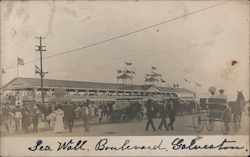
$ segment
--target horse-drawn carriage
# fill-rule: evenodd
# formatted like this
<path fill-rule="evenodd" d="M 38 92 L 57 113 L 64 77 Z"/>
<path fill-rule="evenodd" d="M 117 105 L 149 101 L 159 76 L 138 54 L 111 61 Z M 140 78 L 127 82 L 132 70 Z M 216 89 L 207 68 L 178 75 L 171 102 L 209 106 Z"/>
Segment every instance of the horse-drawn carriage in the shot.
<path fill-rule="evenodd" d="M 204 106 L 204 100 L 202 104 L 203 105 L 197 105 L 195 109 L 195 112 L 193 116 L 193 127 L 196 133 L 201 133 L 205 125 L 208 131 L 212 131 L 215 125 L 215 122 L 220 122 L 221 128 L 221 132 L 224 134 L 228 134 L 231 130 L 234 134 L 238 132 L 240 128 L 240 113 L 236 110 L 232 103 L 227 103 L 226 99 L 220 98 L 207 98 Z"/>

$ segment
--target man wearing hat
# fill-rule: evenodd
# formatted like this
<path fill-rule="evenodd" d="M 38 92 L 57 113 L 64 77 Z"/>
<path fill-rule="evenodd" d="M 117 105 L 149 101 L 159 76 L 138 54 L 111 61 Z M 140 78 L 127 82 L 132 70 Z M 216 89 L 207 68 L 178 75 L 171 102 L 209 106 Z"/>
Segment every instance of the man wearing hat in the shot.
<path fill-rule="evenodd" d="M 153 131 L 157 131 L 156 130 L 154 126 L 153 119 L 153 105 L 152 107 L 153 101 L 150 99 L 148 99 L 145 105 L 147 112 L 147 117 L 148 119 L 145 130 L 148 131 L 150 131 L 148 129 L 150 124 L 152 127 Z"/>
<path fill-rule="evenodd" d="M 227 98 L 225 94 L 224 96 L 224 89 L 220 89 L 219 92 L 219 94 L 217 98 L 218 98 L 226 100 L 227 103 Z"/>
<path fill-rule="evenodd" d="M 163 125 L 168 132 L 168 128 L 166 120 L 167 114 L 167 104 L 163 99 L 162 102 L 160 104 L 160 112 L 159 110 L 160 114 L 161 121 L 158 127 L 159 130 L 161 130 L 162 126 Z"/>
<path fill-rule="evenodd" d="M 213 86 L 208 89 L 208 90 L 211 94 L 212 95 L 208 98 L 215 98 L 216 96 L 215 97 L 216 87 Z"/>
<path fill-rule="evenodd" d="M 74 106 L 69 102 L 67 102 L 64 110 L 64 114 L 65 120 L 68 124 L 69 130 L 69 132 L 72 132 L 72 129 L 74 125 L 74 121 L 76 117 Z"/>
<path fill-rule="evenodd" d="M 174 130 L 173 124 L 175 121 L 175 107 L 173 98 L 170 98 L 168 101 L 167 106 L 169 117 L 170 123 L 168 125 L 170 126 L 171 130 Z"/>

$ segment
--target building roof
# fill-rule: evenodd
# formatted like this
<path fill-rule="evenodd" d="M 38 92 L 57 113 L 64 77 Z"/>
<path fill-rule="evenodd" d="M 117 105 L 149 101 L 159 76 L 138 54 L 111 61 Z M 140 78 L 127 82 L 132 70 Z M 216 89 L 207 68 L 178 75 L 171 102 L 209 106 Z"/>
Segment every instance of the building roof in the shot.
<path fill-rule="evenodd" d="M 185 88 L 180 88 L 166 87 L 159 87 L 160 89 L 164 91 L 168 91 L 181 92 L 187 92 L 190 93 L 188 92 L 193 93 L 195 92 L 189 90 Z"/>
<path fill-rule="evenodd" d="M 162 87 L 158 87 L 154 85 L 128 85 L 124 84 L 106 83 L 94 82 L 76 81 L 62 80 L 48 79 L 44 79 L 44 88 L 56 88 L 60 87 L 68 89 L 88 89 L 109 90 L 128 90 L 145 91 L 150 90 L 153 86 L 156 90 L 160 91 L 164 91 L 183 92 L 192 92 L 188 90 L 183 88 L 176 88 Z M 25 78 L 17 77 L 5 85 L 3 87 L 4 90 L 26 89 L 31 89 L 35 87 L 40 87 L 40 79 L 34 78 Z"/>

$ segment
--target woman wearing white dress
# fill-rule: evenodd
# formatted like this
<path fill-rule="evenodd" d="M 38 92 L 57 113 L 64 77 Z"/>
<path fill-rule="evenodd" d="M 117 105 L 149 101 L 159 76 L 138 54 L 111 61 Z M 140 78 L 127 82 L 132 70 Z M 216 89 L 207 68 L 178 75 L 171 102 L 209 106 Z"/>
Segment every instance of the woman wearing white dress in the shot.
<path fill-rule="evenodd" d="M 54 130 L 55 133 L 60 133 L 64 131 L 64 126 L 63 122 L 64 112 L 63 110 L 59 108 L 59 109 L 56 110 L 55 113 L 56 118 Z"/>

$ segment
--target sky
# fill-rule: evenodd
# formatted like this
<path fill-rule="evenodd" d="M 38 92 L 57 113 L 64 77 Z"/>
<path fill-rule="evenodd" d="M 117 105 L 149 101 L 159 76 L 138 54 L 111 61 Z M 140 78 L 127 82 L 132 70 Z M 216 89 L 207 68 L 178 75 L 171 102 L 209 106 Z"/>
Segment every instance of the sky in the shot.
<path fill-rule="evenodd" d="M 23 58 L 25 65 L 19 67 L 19 77 L 39 78 L 34 73 L 34 66 L 39 65 L 39 61 L 31 62 L 40 58 L 38 53 L 35 49 L 39 42 L 35 37 L 39 36 L 46 37 L 43 41 L 43 45 L 46 45 L 46 51 L 42 53 L 44 57 L 52 56 L 64 52 L 105 40 L 178 17 L 183 17 L 154 27 L 94 46 L 82 49 L 63 55 L 43 59 L 44 71 L 49 72 L 44 78 L 63 80 L 75 80 L 95 82 L 107 82 L 116 83 L 117 70 L 124 68 L 124 62 L 132 62 L 132 68 L 136 73 L 133 80 L 133 84 L 144 84 L 145 74 L 150 72 L 152 66 L 156 67 L 156 72 L 161 74 L 167 82 L 160 86 L 170 86 L 174 83 L 194 91 L 201 97 L 208 95 L 208 88 L 214 86 L 218 89 L 224 89 L 230 100 L 235 100 L 236 90 L 242 90 L 247 98 L 249 94 L 249 4 L 245 1 L 201 1 L 85 1 L 5 1 L 1 2 L 1 66 L 7 72 L 2 75 L 3 85 L 17 76 L 17 57 Z M 190 13 L 219 3 L 224 3 L 215 7 L 186 16 Z M 199 83 L 203 87 L 196 87 L 195 82 Z M 187 84 L 184 79 L 192 82 Z M 238 62 L 232 66 L 232 61 Z"/>

